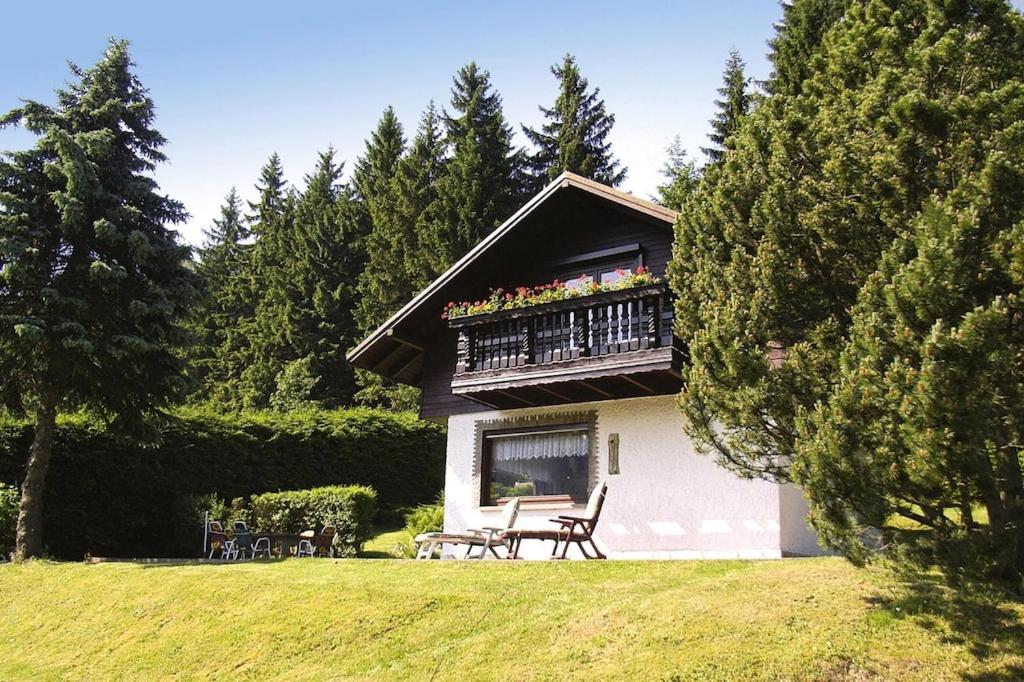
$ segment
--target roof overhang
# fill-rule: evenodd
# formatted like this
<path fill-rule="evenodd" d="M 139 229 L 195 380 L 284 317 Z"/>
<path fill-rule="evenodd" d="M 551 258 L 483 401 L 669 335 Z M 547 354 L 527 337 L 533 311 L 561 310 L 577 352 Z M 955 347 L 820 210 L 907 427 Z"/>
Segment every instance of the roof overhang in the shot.
<path fill-rule="evenodd" d="M 544 203 L 561 190 L 574 188 L 630 209 L 666 225 L 670 230 L 678 215 L 675 211 L 573 173 L 564 172 L 555 179 L 423 290 L 346 354 L 348 361 L 355 366 L 384 374 L 400 382 L 416 384 L 422 366 L 423 343 L 412 334 L 401 332 L 401 325 L 433 296 L 439 293 L 485 253 L 492 249 Z"/>

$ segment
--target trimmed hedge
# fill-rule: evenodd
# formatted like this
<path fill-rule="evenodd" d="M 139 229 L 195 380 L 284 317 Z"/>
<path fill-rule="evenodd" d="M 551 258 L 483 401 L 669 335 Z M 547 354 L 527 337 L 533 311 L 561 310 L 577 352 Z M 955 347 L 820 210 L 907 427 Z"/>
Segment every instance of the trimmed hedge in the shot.
<path fill-rule="evenodd" d="M 49 554 L 59 559 L 80 559 L 87 553 L 97 556 L 187 556 L 197 554 L 197 548 L 183 545 L 182 538 L 191 536 L 190 530 L 175 527 L 191 497 L 213 493 L 224 502 L 276 490 L 306 489 L 328 485 L 368 485 L 376 490 L 380 507 L 395 510 L 432 500 L 442 488 L 445 441 L 444 428 L 409 415 L 362 408 L 353 410 L 219 415 L 196 409 L 178 411 L 168 416 L 160 428 L 160 445 L 147 447 L 106 430 L 99 422 L 79 417 L 62 419 L 58 425 L 44 503 L 44 535 Z M 0 482 L 20 484 L 32 437 L 30 425 L 0 423 Z"/>
<path fill-rule="evenodd" d="M 376 491 L 366 486 L 329 486 L 305 490 L 276 492 L 253 496 L 251 500 L 251 527 L 270 532 L 293 532 L 309 529 L 319 532 L 324 525 L 332 525 L 337 529 L 333 545 L 336 556 L 355 556 L 372 533 L 374 516 L 376 512 Z"/>

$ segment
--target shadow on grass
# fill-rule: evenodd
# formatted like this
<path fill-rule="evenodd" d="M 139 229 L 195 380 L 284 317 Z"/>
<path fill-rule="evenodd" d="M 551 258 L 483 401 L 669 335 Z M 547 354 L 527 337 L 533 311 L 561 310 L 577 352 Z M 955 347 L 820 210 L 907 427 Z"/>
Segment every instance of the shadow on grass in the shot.
<path fill-rule="evenodd" d="M 105 559 L 86 561 L 90 565 L 117 564 L 130 564 L 140 566 L 145 569 L 162 568 L 178 568 L 184 566 L 235 566 L 251 564 L 273 564 L 283 562 L 284 558 L 275 557 L 271 558 L 262 558 L 250 560 L 227 560 L 195 558 L 171 559 Z"/>
<path fill-rule="evenodd" d="M 965 646 L 973 657 L 981 662 L 1005 655 L 1024 655 L 1024 622 L 1020 611 L 1014 608 L 1024 604 L 1022 598 L 998 590 L 970 586 L 957 589 L 950 587 L 936 574 L 901 573 L 901 590 L 894 596 L 877 596 L 869 598 L 869 602 L 885 610 L 894 618 L 913 617 L 918 624 L 931 631 L 942 630 L 944 641 Z M 1024 666 L 1015 664 L 996 671 L 965 674 L 964 679 L 980 681 L 1024 680 Z"/>

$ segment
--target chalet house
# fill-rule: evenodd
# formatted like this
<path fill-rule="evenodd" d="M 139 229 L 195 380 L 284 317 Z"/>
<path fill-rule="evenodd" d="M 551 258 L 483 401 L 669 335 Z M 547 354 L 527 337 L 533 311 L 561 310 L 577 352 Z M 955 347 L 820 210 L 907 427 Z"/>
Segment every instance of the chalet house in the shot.
<path fill-rule="evenodd" d="M 740 478 L 695 452 L 675 402 L 687 351 L 672 334 L 672 301 L 664 278 L 672 247 L 675 212 L 582 177 L 565 172 L 347 354 L 353 365 L 422 389 L 421 416 L 448 423 L 444 531 L 456 532 L 493 525 L 502 500 L 518 495 L 522 502 L 517 527 L 546 527 L 550 517 L 580 509 L 598 480 L 608 482 L 608 493 L 596 534 L 599 547 L 612 558 L 770 558 L 821 553 L 806 520 L 806 506 L 798 488 Z M 547 556 L 550 545 L 526 542 L 522 548 L 525 555 Z"/>

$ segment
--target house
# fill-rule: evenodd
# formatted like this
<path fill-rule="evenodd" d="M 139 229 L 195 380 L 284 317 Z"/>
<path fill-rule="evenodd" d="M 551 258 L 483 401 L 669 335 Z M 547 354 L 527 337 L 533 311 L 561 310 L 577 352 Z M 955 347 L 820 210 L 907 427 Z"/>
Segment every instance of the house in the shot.
<path fill-rule="evenodd" d="M 619 558 L 768 558 L 821 552 L 805 520 L 807 510 L 800 492 L 792 486 L 742 479 L 695 452 L 675 402 L 687 351 L 672 334 L 672 301 L 664 276 L 672 249 L 674 211 L 567 172 L 556 179 L 349 353 L 352 364 L 422 390 L 421 416 L 448 423 L 445 495 L 445 531 L 485 527 L 496 517 L 503 498 L 521 496 L 520 526 L 546 526 L 549 518 L 580 507 L 597 481 L 606 480 L 610 487 L 596 536 L 605 553 Z M 524 543 L 523 550 L 546 557 L 551 545 Z M 533 288 L 559 280 L 560 287 Z"/>

